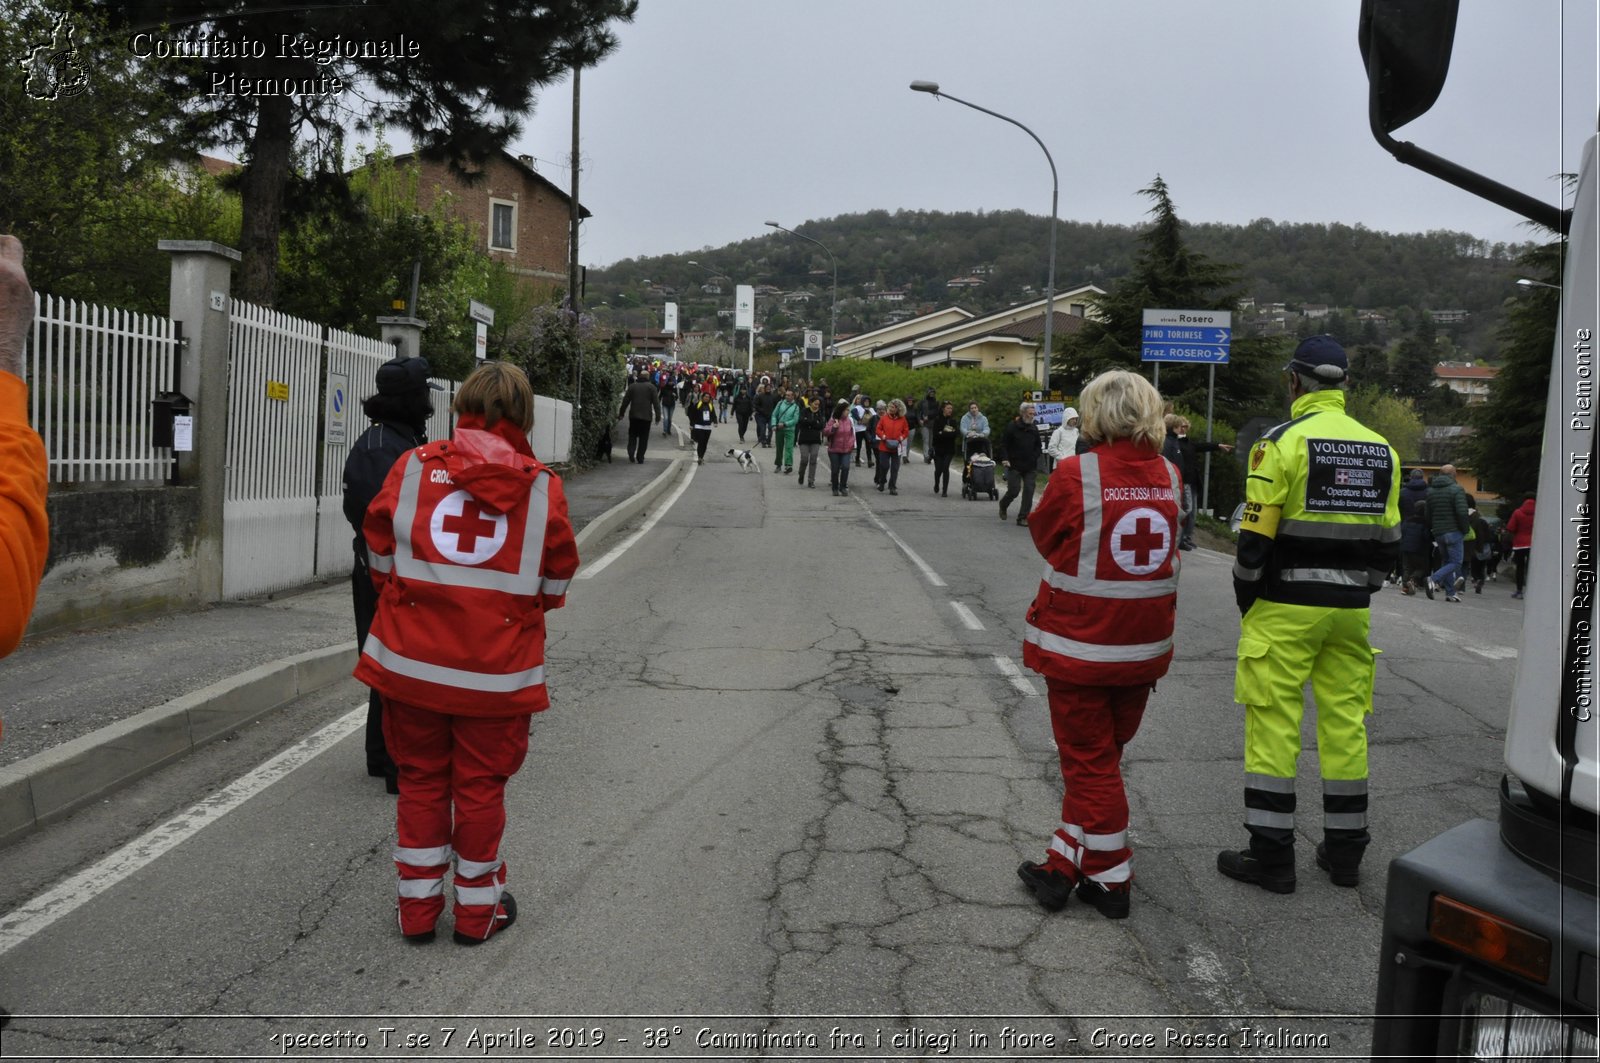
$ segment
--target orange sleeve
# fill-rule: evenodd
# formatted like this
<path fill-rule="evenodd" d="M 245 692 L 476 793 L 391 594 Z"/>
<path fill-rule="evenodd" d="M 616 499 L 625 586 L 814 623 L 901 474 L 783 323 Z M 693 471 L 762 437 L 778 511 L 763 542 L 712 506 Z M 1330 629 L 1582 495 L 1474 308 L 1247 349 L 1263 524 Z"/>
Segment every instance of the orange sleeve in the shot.
<path fill-rule="evenodd" d="M 27 384 L 11 373 L 0 372 L 0 657 L 12 652 L 20 642 L 33 608 L 48 553 L 49 537 L 46 503 L 48 468 L 43 441 L 27 422 Z"/>

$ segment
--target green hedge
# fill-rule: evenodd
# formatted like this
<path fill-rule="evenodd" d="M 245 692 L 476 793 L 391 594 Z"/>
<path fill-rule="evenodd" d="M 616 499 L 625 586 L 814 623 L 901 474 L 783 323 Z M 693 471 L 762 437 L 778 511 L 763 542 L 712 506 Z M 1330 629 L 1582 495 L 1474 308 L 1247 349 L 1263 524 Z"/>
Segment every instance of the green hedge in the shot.
<path fill-rule="evenodd" d="M 1017 375 L 947 367 L 914 370 L 887 363 L 863 360 L 836 360 L 813 366 L 813 381 L 827 380 L 834 397 L 850 397 L 852 387 L 863 392 L 873 399 L 909 398 L 912 403 L 920 401 L 929 387 L 933 387 L 939 400 L 954 402 L 958 412 L 964 413 L 969 402 L 976 401 L 996 432 L 1017 413 L 1017 408 L 1031 390 L 1031 380 Z"/>

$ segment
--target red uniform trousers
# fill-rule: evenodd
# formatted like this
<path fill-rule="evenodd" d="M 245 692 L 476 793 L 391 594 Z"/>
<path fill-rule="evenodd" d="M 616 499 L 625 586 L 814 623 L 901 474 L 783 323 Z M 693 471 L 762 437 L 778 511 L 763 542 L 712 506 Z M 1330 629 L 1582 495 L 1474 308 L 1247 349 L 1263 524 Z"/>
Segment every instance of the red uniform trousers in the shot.
<path fill-rule="evenodd" d="M 397 803 L 398 845 L 394 853 L 398 874 L 398 908 L 401 933 L 411 935 L 431 930 L 444 907 L 444 877 L 453 854 L 456 860 L 454 917 L 455 931 L 477 937 L 488 936 L 506 879 L 506 866 L 497 853 L 505 825 L 504 792 L 507 781 L 523 763 L 528 747 L 529 716 L 482 717 L 445 714 L 385 699 L 383 729 L 388 749 L 397 766 L 400 792 Z"/>
<path fill-rule="evenodd" d="M 1065 786 L 1060 825 L 1050 843 L 1045 865 L 1075 881 L 1086 876 L 1111 889 L 1125 888 L 1131 880 L 1131 850 L 1127 843 L 1128 807 L 1120 766 L 1122 749 L 1138 730 L 1152 686 L 1081 686 L 1046 677 L 1053 730 Z"/>

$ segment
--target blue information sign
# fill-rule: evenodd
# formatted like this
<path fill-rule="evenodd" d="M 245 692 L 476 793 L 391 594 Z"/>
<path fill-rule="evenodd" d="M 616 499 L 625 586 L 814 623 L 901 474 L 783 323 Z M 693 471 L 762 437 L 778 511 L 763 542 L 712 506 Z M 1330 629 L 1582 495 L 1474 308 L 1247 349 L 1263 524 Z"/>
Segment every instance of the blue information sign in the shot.
<path fill-rule="evenodd" d="M 1146 309 L 1144 313 L 1141 354 L 1142 362 L 1169 362 L 1211 364 L 1228 364 L 1231 343 L 1231 313 L 1226 311 L 1211 311 Z"/>

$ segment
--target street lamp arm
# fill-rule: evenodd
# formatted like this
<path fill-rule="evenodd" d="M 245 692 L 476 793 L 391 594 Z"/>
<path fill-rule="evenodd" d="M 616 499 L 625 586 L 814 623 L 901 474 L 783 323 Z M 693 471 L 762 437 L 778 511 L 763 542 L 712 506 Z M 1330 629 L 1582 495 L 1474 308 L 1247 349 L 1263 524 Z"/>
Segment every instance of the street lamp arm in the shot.
<path fill-rule="evenodd" d="M 1013 118 L 957 97 L 941 92 L 938 83 L 918 80 L 909 84 L 912 91 L 927 93 L 935 97 L 948 99 L 1011 124 L 1027 133 L 1043 151 L 1052 174 L 1052 192 L 1047 279 L 1042 344 L 1036 356 L 1035 374 L 1041 387 L 1048 385 L 1049 360 L 1053 355 L 1053 306 L 1056 254 L 1056 238 L 1059 192 L 1058 172 L 1050 152 L 1043 142 L 1029 127 Z M 1041 353 L 1045 361 L 1044 370 L 1040 372 L 1037 359 Z"/>
<path fill-rule="evenodd" d="M 1053 185 L 1059 186 L 1056 168 L 1052 156 L 1040 138 L 1028 127 L 1015 119 L 963 99 L 941 92 L 936 89 L 929 93 L 937 98 L 948 99 L 997 118 L 1014 125 L 1021 129 L 1031 137 L 1044 153 L 1052 172 Z"/>

